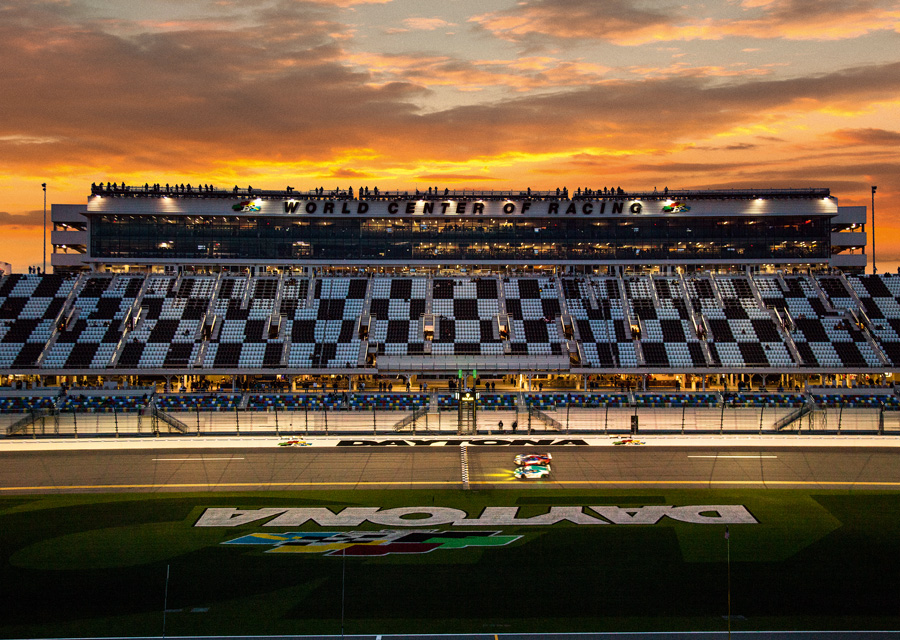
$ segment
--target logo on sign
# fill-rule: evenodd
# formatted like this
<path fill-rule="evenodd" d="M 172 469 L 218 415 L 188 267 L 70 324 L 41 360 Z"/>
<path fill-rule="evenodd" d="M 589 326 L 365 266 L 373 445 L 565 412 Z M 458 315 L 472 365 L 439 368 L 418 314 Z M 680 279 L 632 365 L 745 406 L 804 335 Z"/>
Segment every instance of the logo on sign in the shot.
<path fill-rule="evenodd" d="M 239 203 L 232 205 L 232 210 L 239 212 L 257 212 L 261 211 L 260 205 L 253 201 L 243 201 Z"/>

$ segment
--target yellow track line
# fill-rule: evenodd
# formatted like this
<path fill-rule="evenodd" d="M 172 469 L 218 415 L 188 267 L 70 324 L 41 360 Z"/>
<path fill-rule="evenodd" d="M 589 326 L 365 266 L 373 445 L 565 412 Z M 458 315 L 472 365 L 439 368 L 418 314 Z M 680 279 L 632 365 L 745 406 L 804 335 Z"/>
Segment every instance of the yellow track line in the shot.
<path fill-rule="evenodd" d="M 173 488 L 186 489 L 270 487 L 349 486 L 403 486 L 440 485 L 457 486 L 462 484 L 458 481 L 360 481 L 356 482 L 259 482 L 237 483 L 183 483 L 161 484 L 117 484 L 95 485 L 60 485 L 0 487 L 0 491 L 76 490 L 119 489 L 156 489 Z M 590 481 L 571 480 L 573 481 L 554 481 L 550 483 L 531 483 L 532 485 L 543 486 L 574 484 L 587 485 L 752 485 L 777 486 L 820 486 L 881 487 L 900 487 L 900 482 L 876 481 L 805 481 L 723 480 L 604 480 Z M 474 481 L 469 484 L 490 485 L 515 483 L 511 480 L 504 483 L 484 481 Z"/>

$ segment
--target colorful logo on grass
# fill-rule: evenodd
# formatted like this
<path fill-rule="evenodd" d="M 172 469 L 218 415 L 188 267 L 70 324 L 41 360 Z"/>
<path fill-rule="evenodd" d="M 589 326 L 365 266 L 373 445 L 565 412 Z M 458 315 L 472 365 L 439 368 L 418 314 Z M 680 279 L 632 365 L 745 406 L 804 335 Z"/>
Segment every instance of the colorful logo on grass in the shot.
<path fill-rule="evenodd" d="M 255 533 L 222 543 L 230 545 L 263 545 L 274 546 L 267 553 L 315 553 L 333 556 L 383 556 L 391 554 L 423 554 L 439 549 L 460 549 L 470 547 L 494 547 L 507 545 L 521 538 L 521 535 L 501 535 L 499 531 L 382 530 L 377 531 L 321 532 L 292 532 L 280 534 L 268 533 Z"/>
<path fill-rule="evenodd" d="M 673 202 L 669 204 L 665 204 L 662 208 L 662 212 L 667 213 L 688 212 L 692 209 L 690 206 L 682 202 Z"/>
<path fill-rule="evenodd" d="M 261 207 L 257 202 L 253 201 L 242 201 L 242 202 L 232 205 L 232 210 L 240 212 L 257 212 L 261 211 Z"/>

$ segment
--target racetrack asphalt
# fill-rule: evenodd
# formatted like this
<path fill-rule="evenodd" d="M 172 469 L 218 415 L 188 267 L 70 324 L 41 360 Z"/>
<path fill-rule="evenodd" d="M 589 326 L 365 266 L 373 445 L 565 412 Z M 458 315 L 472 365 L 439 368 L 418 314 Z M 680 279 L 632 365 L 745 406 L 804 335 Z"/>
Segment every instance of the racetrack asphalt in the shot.
<path fill-rule="evenodd" d="M 269 448 L 74 449 L 58 450 L 0 451 L 0 494 L 62 492 L 246 491 L 310 489 L 463 489 L 459 446 L 429 447 L 381 447 L 281 448 L 272 444 Z M 859 446 L 848 448 L 805 446 L 748 446 L 711 447 L 686 444 L 682 446 L 628 447 L 565 446 L 540 448 L 553 453 L 551 477 L 538 480 L 515 480 L 512 475 L 514 454 L 540 450 L 532 446 L 468 446 L 468 486 L 473 489 L 538 488 L 636 488 L 643 487 L 698 488 L 791 488 L 900 490 L 900 447 Z"/>

